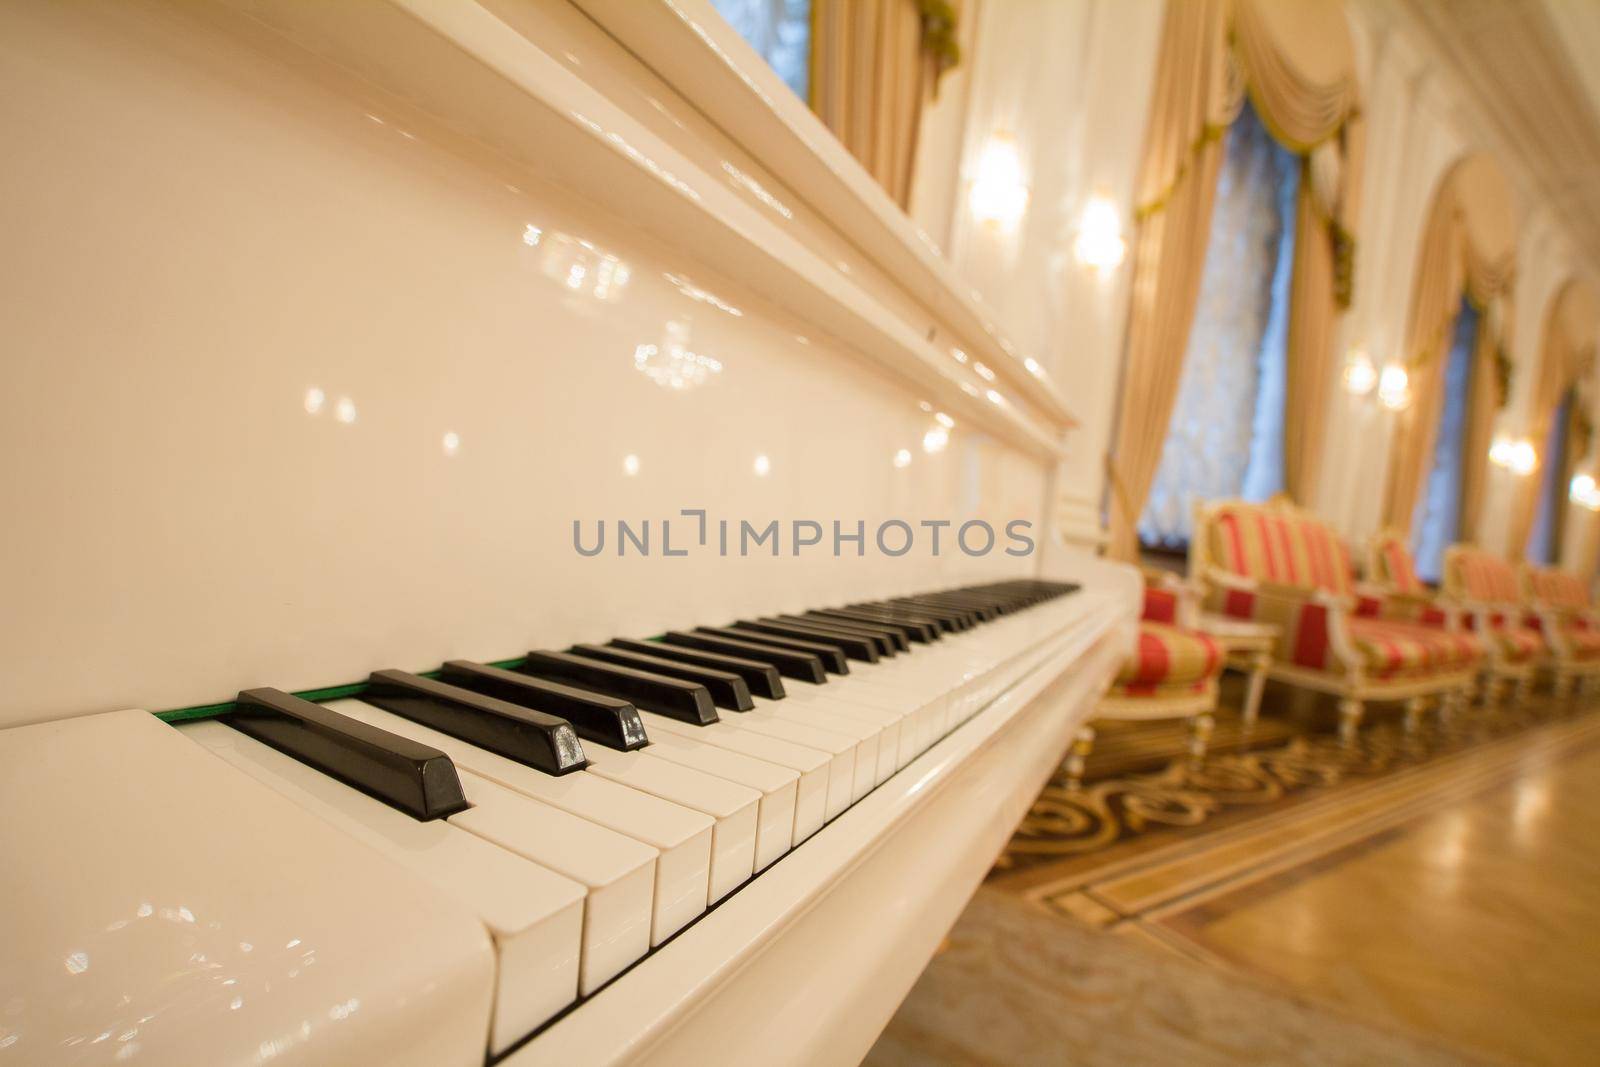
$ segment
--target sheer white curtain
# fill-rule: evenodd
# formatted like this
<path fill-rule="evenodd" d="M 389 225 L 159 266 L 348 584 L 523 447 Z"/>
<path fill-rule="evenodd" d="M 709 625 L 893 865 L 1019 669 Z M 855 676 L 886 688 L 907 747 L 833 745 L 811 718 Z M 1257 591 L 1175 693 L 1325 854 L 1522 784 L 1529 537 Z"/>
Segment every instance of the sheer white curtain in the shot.
<path fill-rule="evenodd" d="M 769 64 L 802 100 L 807 100 L 810 46 L 810 0 L 712 0 L 713 7 Z"/>
<path fill-rule="evenodd" d="M 1138 525 L 1142 543 L 1180 548 L 1190 540 L 1193 501 L 1223 497 L 1267 498 L 1283 488 L 1283 421 L 1286 375 L 1285 350 L 1300 160 L 1275 141 L 1248 104 L 1225 134 L 1224 153 L 1196 313 L 1188 342 L 1180 384 L 1159 467 Z"/>
<path fill-rule="evenodd" d="M 1445 374 L 1444 395 L 1432 464 L 1424 490 L 1413 540 L 1414 563 L 1418 576 L 1430 583 L 1440 582 L 1444 552 L 1449 545 L 1460 538 L 1463 456 L 1473 357 L 1476 350 L 1479 314 L 1464 297 L 1457 317 Z"/>

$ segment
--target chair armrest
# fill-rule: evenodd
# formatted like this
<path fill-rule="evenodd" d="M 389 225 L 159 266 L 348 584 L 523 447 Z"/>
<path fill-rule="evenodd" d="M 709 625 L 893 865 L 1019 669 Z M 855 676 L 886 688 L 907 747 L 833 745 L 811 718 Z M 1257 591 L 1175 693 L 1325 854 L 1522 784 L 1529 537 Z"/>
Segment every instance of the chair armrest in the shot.
<path fill-rule="evenodd" d="M 1275 626 L 1278 634 L 1272 655 L 1276 660 L 1320 670 L 1357 670 L 1362 662 L 1348 631 L 1348 620 L 1354 610 L 1354 598 L 1318 588 L 1308 588 L 1229 574 L 1219 584 L 1227 596 L 1227 614 Z"/>

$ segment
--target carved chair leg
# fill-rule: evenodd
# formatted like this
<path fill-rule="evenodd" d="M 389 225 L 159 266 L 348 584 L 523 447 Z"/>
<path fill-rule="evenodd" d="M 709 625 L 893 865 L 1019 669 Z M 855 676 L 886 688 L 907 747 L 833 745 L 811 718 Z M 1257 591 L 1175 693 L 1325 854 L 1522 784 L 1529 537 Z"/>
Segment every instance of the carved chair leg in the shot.
<path fill-rule="evenodd" d="M 1361 700 L 1349 697 L 1340 699 L 1338 706 L 1339 716 L 1338 736 L 1341 744 L 1349 748 L 1355 741 L 1358 728 L 1364 712 L 1364 706 Z"/>
<path fill-rule="evenodd" d="M 1508 679 L 1496 673 L 1491 673 L 1485 677 L 1483 689 L 1483 703 L 1486 710 L 1495 710 L 1504 701 L 1508 684 Z"/>
<path fill-rule="evenodd" d="M 1420 696 L 1413 696 L 1405 701 L 1404 712 L 1403 730 L 1406 736 L 1415 736 L 1422 724 L 1427 705 L 1427 698 Z"/>
<path fill-rule="evenodd" d="M 1093 747 L 1095 732 L 1092 726 L 1084 725 L 1078 731 L 1071 746 L 1065 765 L 1068 789 L 1075 792 L 1080 789 L 1087 758 Z"/>
<path fill-rule="evenodd" d="M 1531 699 L 1533 690 L 1533 678 L 1531 673 L 1517 680 L 1514 689 L 1514 702 L 1518 704 L 1525 704 Z"/>
<path fill-rule="evenodd" d="M 1197 770 L 1203 765 L 1206 748 L 1214 727 L 1214 717 L 1208 713 L 1201 713 L 1190 718 L 1187 749 L 1191 769 Z"/>
<path fill-rule="evenodd" d="M 1257 721 L 1268 668 L 1270 664 L 1270 654 L 1260 653 L 1252 657 L 1251 666 L 1244 703 L 1242 723 L 1245 730 L 1253 728 Z"/>

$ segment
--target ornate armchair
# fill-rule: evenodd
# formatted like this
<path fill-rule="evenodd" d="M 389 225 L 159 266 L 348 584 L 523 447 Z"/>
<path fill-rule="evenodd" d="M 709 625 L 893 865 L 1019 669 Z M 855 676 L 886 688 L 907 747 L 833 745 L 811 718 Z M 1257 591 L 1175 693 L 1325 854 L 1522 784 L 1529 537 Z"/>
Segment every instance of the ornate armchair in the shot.
<path fill-rule="evenodd" d="M 1405 605 L 1374 594 L 1359 613 L 1349 550 L 1330 528 L 1311 514 L 1287 505 L 1260 505 L 1226 499 L 1200 505 L 1190 548 L 1190 574 L 1204 587 L 1207 609 L 1276 625 L 1280 632 L 1268 677 L 1337 697 L 1340 738 L 1352 742 L 1368 702 L 1403 701 L 1408 729 L 1416 725 L 1430 700 L 1438 699 L 1446 710 L 1463 705 L 1483 657 L 1482 645 L 1471 634 L 1422 623 L 1408 616 Z"/>
<path fill-rule="evenodd" d="M 1195 589 L 1169 575 L 1148 575 L 1135 655 L 1127 661 L 1094 712 L 1094 720 L 1132 720 L 1187 719 L 1189 726 L 1188 757 L 1195 766 L 1201 762 L 1214 724 L 1213 716 L 1218 696 L 1218 679 L 1224 664 L 1224 651 L 1212 638 L 1194 628 L 1198 607 Z M 1066 764 L 1069 787 L 1078 788 L 1094 738 L 1093 725 L 1081 729 Z"/>
<path fill-rule="evenodd" d="M 1490 707 L 1502 700 L 1507 686 L 1515 685 L 1523 696 L 1527 693 L 1543 644 L 1537 632 L 1522 626 L 1514 614 L 1488 609 L 1480 602 L 1433 591 L 1418 577 L 1406 537 L 1392 529 L 1377 532 L 1368 543 L 1368 578 L 1371 587 L 1397 612 L 1404 612 L 1416 622 L 1456 632 L 1467 630 L 1479 637 L 1485 652 L 1483 702 Z"/>
<path fill-rule="evenodd" d="M 1587 687 L 1600 672 L 1600 617 L 1596 616 L 1588 589 L 1582 579 L 1567 571 L 1524 564 L 1520 569 L 1519 586 L 1528 615 L 1527 622 L 1543 636 L 1551 653 L 1549 663 L 1557 696 L 1567 696 L 1575 683 Z"/>

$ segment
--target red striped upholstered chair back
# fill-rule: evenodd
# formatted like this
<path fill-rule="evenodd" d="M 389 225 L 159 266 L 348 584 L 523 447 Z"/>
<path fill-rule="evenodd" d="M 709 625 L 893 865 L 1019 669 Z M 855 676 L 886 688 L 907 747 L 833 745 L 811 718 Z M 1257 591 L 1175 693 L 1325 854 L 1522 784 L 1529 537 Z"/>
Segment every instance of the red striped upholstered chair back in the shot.
<path fill-rule="evenodd" d="M 1202 512 L 1202 529 L 1197 531 L 1195 547 L 1204 553 L 1203 564 L 1257 580 L 1310 589 L 1321 589 L 1344 597 L 1353 590 L 1350 555 L 1342 540 L 1315 516 L 1290 506 L 1253 504 L 1240 501 L 1227 501 L 1207 506 Z"/>
<path fill-rule="evenodd" d="M 1525 566 L 1522 570 L 1522 588 L 1528 599 L 1542 606 L 1572 610 L 1587 610 L 1590 606 L 1589 590 L 1581 578 L 1569 572 L 1555 568 Z"/>
<path fill-rule="evenodd" d="M 1373 536 L 1369 545 L 1368 578 L 1374 582 L 1398 593 L 1409 595 L 1426 594 L 1427 588 L 1415 571 L 1413 558 L 1406 538 L 1396 530 L 1386 529 Z"/>
<path fill-rule="evenodd" d="M 1446 595 L 1453 599 L 1492 604 L 1518 604 L 1523 600 L 1517 574 L 1512 564 L 1497 555 L 1470 545 L 1458 544 L 1449 547 L 1445 553 L 1443 584 Z"/>

